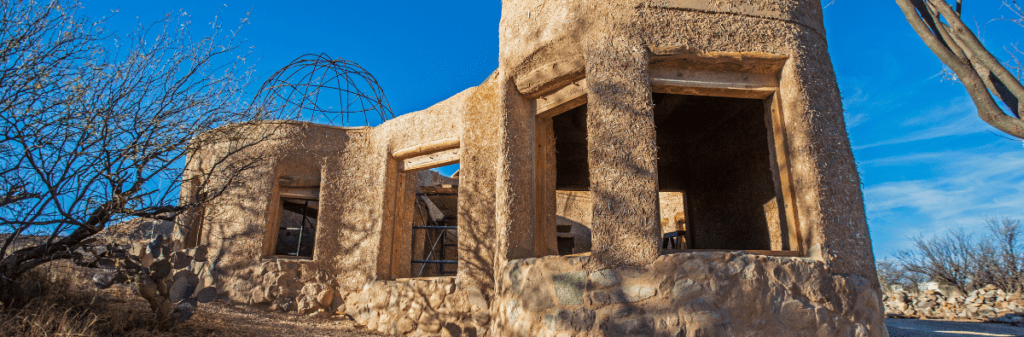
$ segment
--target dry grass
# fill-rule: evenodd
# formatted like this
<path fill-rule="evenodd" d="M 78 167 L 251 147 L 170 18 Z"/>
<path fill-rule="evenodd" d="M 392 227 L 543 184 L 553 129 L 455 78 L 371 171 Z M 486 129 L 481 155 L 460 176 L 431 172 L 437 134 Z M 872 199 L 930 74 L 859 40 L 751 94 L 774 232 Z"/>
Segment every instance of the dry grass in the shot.
<path fill-rule="evenodd" d="M 268 311 L 264 309 L 225 302 L 219 300 L 199 306 L 198 311 L 190 320 L 176 326 L 169 331 L 155 330 L 155 316 L 150 310 L 147 303 L 135 294 L 131 286 L 116 285 L 110 289 L 98 290 L 91 284 L 91 272 L 87 269 L 75 267 L 67 261 L 58 261 L 41 267 L 23 276 L 20 289 L 0 289 L 17 292 L 20 303 L 0 306 L 0 336 L 261 336 L 276 336 L 280 335 L 301 336 L 382 336 L 356 327 L 352 321 L 340 316 L 321 318 Z"/>
<path fill-rule="evenodd" d="M 153 325 L 155 319 L 144 304 L 140 310 L 121 310 L 118 305 L 132 295 L 126 287 L 116 287 L 108 290 L 98 291 L 88 283 L 92 274 L 87 270 L 74 267 L 67 261 L 58 261 L 37 268 L 24 275 L 20 280 L 20 286 L 15 289 L 4 289 L 0 291 L 15 292 L 14 301 L 4 304 L 0 310 L 0 335 L 7 336 L 86 336 L 131 335 L 136 331 Z"/>

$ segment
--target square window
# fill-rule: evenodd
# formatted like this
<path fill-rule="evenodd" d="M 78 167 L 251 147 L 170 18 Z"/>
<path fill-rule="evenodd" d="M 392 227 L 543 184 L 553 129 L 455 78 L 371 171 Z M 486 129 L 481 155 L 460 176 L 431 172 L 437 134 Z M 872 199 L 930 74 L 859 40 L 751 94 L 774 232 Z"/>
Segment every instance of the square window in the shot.
<path fill-rule="evenodd" d="M 281 215 L 279 225 L 277 242 L 274 251 L 274 255 L 312 258 L 314 250 L 319 205 L 318 200 L 281 197 Z"/>

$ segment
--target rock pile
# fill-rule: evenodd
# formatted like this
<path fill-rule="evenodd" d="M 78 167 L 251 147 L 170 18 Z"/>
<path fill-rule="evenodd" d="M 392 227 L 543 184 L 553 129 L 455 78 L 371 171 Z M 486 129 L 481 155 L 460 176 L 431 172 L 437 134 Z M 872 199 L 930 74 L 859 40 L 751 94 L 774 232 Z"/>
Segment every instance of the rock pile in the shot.
<path fill-rule="evenodd" d="M 1024 316 L 1024 298 L 1018 293 L 1008 293 L 991 284 L 973 291 L 964 296 L 957 294 L 946 295 L 938 291 L 927 291 L 914 295 L 901 291 L 892 292 L 883 296 L 886 313 L 890 315 L 925 318 L 950 319 L 976 319 L 996 321 L 1010 323 L 1016 323 L 1019 317 Z"/>

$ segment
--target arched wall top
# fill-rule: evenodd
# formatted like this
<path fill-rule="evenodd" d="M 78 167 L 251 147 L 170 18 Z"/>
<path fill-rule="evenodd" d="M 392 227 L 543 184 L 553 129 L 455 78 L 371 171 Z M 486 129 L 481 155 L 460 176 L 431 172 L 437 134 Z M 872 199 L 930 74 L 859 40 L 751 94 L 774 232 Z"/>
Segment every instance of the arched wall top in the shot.
<path fill-rule="evenodd" d="M 714 13 L 724 13 L 784 21 L 802 25 L 812 29 L 824 37 L 824 30 L 820 2 L 816 0 L 679 0 L 651 0 L 647 3 L 653 7 L 673 8 Z"/>

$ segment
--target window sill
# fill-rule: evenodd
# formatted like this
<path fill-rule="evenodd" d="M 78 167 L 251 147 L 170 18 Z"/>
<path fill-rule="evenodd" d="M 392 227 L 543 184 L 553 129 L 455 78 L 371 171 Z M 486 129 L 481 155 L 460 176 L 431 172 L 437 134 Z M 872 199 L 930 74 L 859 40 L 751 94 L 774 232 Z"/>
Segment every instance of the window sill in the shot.
<path fill-rule="evenodd" d="M 263 260 L 283 260 L 304 261 L 313 261 L 313 257 L 296 256 L 280 255 L 272 255 L 270 256 L 264 257 Z"/>
<path fill-rule="evenodd" d="M 725 252 L 742 253 L 756 255 L 791 257 L 804 257 L 799 251 L 783 251 L 761 250 L 737 250 L 715 249 L 662 249 L 662 255 L 674 254 L 677 253 L 700 252 Z"/>

